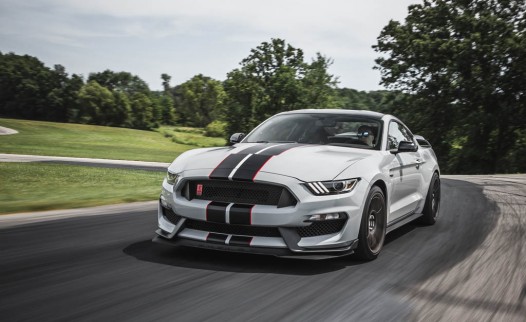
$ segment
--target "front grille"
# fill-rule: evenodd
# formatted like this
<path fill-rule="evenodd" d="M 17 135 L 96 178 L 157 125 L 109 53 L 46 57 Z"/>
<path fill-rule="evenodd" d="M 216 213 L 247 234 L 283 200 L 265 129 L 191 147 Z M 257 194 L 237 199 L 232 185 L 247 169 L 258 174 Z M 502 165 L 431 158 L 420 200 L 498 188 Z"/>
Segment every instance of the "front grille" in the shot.
<path fill-rule="evenodd" d="M 172 209 L 161 207 L 163 212 L 164 217 L 173 224 L 176 226 L 181 219 L 181 217 L 180 216 L 174 213 Z"/>
<path fill-rule="evenodd" d="M 338 220 L 330 220 L 326 221 L 314 222 L 311 225 L 297 228 L 297 231 L 300 237 L 310 237 L 331 234 L 339 232 L 343 229 L 346 219 L 340 219 Z"/>
<path fill-rule="evenodd" d="M 236 225 L 217 223 L 201 221 L 187 219 L 185 223 L 185 227 L 191 229 L 210 232 L 232 235 L 250 236 L 271 237 L 281 237 L 279 230 L 275 227 L 253 226 Z"/>
<path fill-rule="evenodd" d="M 217 180 L 194 180 L 187 183 L 183 193 L 188 200 L 197 199 L 207 200 L 230 203 L 269 205 L 274 205 L 280 207 L 294 206 L 297 201 L 287 189 L 280 186 L 267 184 L 248 182 L 227 181 Z"/>

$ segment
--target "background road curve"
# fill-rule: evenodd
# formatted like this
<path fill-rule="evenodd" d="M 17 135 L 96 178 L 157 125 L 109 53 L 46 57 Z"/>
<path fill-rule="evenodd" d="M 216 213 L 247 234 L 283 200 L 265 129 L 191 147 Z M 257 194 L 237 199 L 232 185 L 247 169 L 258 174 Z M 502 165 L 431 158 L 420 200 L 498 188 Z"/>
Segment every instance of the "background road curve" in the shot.
<path fill-rule="evenodd" d="M 526 314 L 526 253 L 526 176 L 490 176 L 485 177 L 450 177 L 442 181 L 443 199 L 439 221 L 435 226 L 427 227 L 410 224 L 389 235 L 383 252 L 376 261 L 365 263 L 348 257 L 317 261 L 215 252 L 205 250 L 178 248 L 155 244 L 150 241 L 156 226 L 156 211 L 142 211 L 120 214 L 64 219 L 0 229 L 0 321 L 36 320 L 45 321 L 96 320 L 181 320 L 239 321 L 258 320 L 375 320 L 380 321 L 435 320 L 523 321 Z"/>

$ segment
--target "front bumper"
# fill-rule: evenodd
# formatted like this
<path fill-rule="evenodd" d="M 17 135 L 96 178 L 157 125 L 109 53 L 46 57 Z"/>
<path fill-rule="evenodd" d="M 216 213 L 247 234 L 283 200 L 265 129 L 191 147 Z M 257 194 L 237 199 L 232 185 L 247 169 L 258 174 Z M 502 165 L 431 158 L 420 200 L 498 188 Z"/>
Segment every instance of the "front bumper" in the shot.
<path fill-rule="evenodd" d="M 367 184 L 358 184 L 352 192 L 340 195 L 314 196 L 297 179 L 269 173 L 258 175 L 258 181 L 286 186 L 298 201 L 295 206 L 279 208 L 267 205 L 256 205 L 252 207 L 250 227 L 275 229 L 280 234 L 260 234 L 256 233 L 215 231 L 211 229 L 197 229 L 189 223 L 201 223 L 207 221 L 206 209 L 210 201 L 202 200 L 188 200 L 181 195 L 181 188 L 184 184 L 184 179 L 176 184 L 175 189 L 164 180 L 161 198 L 166 210 L 160 205 L 158 211 L 159 228 L 153 241 L 176 245 L 180 245 L 226 251 L 273 255 L 278 256 L 307 256 L 311 255 L 315 257 L 348 255 L 357 247 L 358 232 L 362 214 L 363 200 Z M 298 228 L 310 225 L 306 221 L 312 214 L 343 213 L 347 218 L 341 229 L 336 232 L 312 236 L 300 236 Z M 191 173 L 186 173 L 186 178 L 199 179 L 203 178 Z M 166 211 L 170 211 L 170 216 L 165 215 Z"/>
<path fill-rule="evenodd" d="M 191 239 L 182 238 L 168 239 L 161 236 L 155 236 L 152 240 L 153 242 L 175 246 L 181 246 L 215 250 L 221 251 L 265 255 L 270 255 L 280 257 L 288 257 L 312 259 L 322 259 L 348 255 L 353 254 L 355 248 L 356 248 L 358 240 L 353 241 L 349 246 L 338 249 L 332 249 L 329 251 L 320 250 L 316 251 L 311 250 L 297 251 L 292 251 L 286 248 L 274 248 L 238 246 L 225 245 L 221 243 L 216 243 L 196 241 Z"/>

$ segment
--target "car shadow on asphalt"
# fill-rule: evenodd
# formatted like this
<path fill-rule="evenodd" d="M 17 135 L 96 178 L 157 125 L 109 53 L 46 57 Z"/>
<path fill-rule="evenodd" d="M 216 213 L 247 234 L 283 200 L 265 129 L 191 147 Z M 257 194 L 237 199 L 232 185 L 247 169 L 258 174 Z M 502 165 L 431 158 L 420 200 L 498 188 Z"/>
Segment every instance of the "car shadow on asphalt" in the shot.
<path fill-rule="evenodd" d="M 241 253 L 235 253 L 180 246 L 172 246 L 155 243 L 150 240 L 145 240 L 127 246 L 123 251 L 127 255 L 132 256 L 139 260 L 160 264 L 178 267 L 216 271 L 256 273 L 266 273 L 296 275 L 316 275 L 336 271 L 351 266 L 364 264 L 365 262 L 356 260 L 348 256 L 319 260 L 306 259 L 284 258 L 266 255 L 261 255 Z"/>
<path fill-rule="evenodd" d="M 132 244 L 123 249 L 124 253 L 137 259 L 143 261 L 178 267 L 216 271 L 283 274 L 294 275 L 316 275 L 336 271 L 353 266 L 359 266 L 368 263 L 351 255 L 318 260 L 302 258 L 285 258 L 266 255 L 227 252 L 180 246 L 172 246 L 155 243 L 150 240 L 144 240 Z M 402 227 L 395 232 L 387 235 L 385 243 L 386 245 L 412 231 L 418 226 L 409 224 Z"/>

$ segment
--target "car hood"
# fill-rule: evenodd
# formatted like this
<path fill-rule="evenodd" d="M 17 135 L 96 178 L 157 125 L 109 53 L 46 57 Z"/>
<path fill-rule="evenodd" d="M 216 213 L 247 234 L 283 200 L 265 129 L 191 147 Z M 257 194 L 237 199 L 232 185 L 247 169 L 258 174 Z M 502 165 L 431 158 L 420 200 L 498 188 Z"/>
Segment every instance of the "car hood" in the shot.
<path fill-rule="evenodd" d="M 261 164 L 246 162 L 239 169 L 255 173 L 264 172 L 277 174 L 296 178 L 303 181 L 315 181 L 332 180 L 345 169 L 354 163 L 370 156 L 378 151 L 345 147 L 322 145 L 285 144 L 276 149 L 277 144 L 266 143 L 243 143 L 231 147 L 198 149 L 186 152 L 176 159 L 169 169 L 177 173 L 189 170 L 201 170 L 208 175 L 219 169 L 225 173 L 229 173 L 240 164 L 242 157 L 251 154 L 258 154 L 256 151 L 267 149 L 259 154 L 270 153 L 267 161 Z M 238 154 L 237 161 L 231 162 L 225 161 L 234 159 L 233 154 Z"/>

